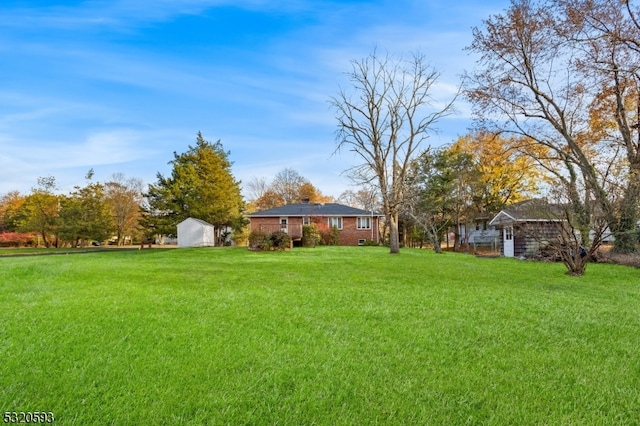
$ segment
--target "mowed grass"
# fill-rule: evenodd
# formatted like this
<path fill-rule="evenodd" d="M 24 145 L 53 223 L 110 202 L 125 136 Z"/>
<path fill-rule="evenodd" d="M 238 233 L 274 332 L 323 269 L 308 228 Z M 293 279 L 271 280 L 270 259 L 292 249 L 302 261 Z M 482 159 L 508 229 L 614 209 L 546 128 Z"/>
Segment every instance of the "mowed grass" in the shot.
<path fill-rule="evenodd" d="M 479 259 L 472 256 L 405 249 L 394 257 L 384 248 L 324 247 L 262 254 L 235 248 L 118 251 L 79 255 L 0 258 L 0 411 L 53 411 L 57 424 L 167 425 L 172 424 L 365 425 L 369 424 L 624 425 L 640 424 L 640 270 L 621 266 L 592 264 L 582 278 L 567 277 L 561 264 L 542 264 L 506 259 Z"/>

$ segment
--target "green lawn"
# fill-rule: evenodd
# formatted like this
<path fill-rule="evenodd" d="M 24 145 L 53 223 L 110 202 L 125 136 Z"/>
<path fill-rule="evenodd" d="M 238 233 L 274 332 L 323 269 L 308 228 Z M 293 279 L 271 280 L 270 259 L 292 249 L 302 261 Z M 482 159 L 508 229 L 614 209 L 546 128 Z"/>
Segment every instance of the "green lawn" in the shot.
<path fill-rule="evenodd" d="M 583 278 L 568 277 L 562 264 L 540 264 L 509 259 L 480 259 L 473 256 L 406 249 L 392 257 L 384 247 L 323 247 L 262 254 L 235 248 L 117 251 L 77 255 L 0 258 L 0 411 L 53 411 L 57 424 L 170 425 L 176 424 L 361 425 L 371 424 L 618 425 L 640 424 L 640 270 L 621 266 L 592 264 Z"/>

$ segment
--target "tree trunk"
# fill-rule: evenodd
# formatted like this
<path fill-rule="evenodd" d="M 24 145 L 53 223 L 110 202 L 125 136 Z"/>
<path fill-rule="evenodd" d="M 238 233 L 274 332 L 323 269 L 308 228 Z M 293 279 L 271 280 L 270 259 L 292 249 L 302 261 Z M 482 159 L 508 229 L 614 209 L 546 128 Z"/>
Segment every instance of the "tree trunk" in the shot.
<path fill-rule="evenodd" d="M 399 249 L 399 241 L 398 218 L 398 213 L 393 213 L 389 215 L 390 243 L 390 254 L 398 254 L 400 250 Z"/>
<path fill-rule="evenodd" d="M 629 182 L 625 191 L 624 197 L 620 211 L 620 216 L 615 226 L 610 228 L 615 238 L 613 249 L 614 252 L 619 253 L 628 254 L 637 252 L 638 235 L 637 230 L 638 212 L 637 208 L 640 195 L 640 163 L 633 165 L 629 178 Z"/>
<path fill-rule="evenodd" d="M 430 233 L 432 237 L 432 242 L 434 250 L 437 253 L 442 253 L 441 241 L 439 235 L 438 231 L 435 226 L 432 226 L 431 232 Z M 448 232 L 449 231 L 445 231 L 447 235 L 448 235 Z"/>

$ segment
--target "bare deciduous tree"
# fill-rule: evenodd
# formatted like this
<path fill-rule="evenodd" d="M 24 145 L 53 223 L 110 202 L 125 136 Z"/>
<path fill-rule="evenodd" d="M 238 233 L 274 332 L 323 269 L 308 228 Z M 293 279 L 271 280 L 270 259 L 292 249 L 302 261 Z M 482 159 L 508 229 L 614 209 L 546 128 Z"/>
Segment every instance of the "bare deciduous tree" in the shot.
<path fill-rule="evenodd" d="M 482 29 L 474 28 L 474 40 L 469 49 L 481 55 L 477 70 L 468 79 L 468 97 L 473 102 L 481 124 L 495 131 L 515 134 L 536 147 L 522 146 L 523 150 L 533 154 L 565 187 L 565 194 L 578 218 L 577 226 L 585 232 L 591 224 L 595 205 L 616 236 L 616 249 L 620 251 L 634 251 L 634 245 L 629 239 L 636 226 L 638 200 L 640 196 L 640 164 L 638 124 L 640 102 L 638 97 L 639 29 L 636 19 L 638 11 L 632 9 L 628 1 L 613 2 L 602 0 L 549 0 L 538 4 L 530 0 L 513 0 L 508 10 L 485 21 Z M 627 179 L 616 202 L 612 199 L 607 180 L 611 168 L 618 160 L 620 150 L 612 147 L 616 145 L 626 152 Z"/>
<path fill-rule="evenodd" d="M 269 188 L 269 184 L 267 182 L 266 178 L 262 177 L 258 178 L 259 177 L 253 177 L 246 183 L 246 188 L 248 199 L 254 201 L 260 199 L 266 192 Z"/>
<path fill-rule="evenodd" d="M 431 134 L 437 121 L 453 112 L 453 99 L 443 104 L 437 103 L 432 96 L 432 89 L 440 76 L 439 72 L 427 65 L 424 55 L 415 54 L 408 60 L 392 60 L 387 56 L 381 57 L 375 52 L 360 61 L 352 61 L 352 69 L 347 75 L 352 85 L 351 90 L 340 89 L 338 95 L 331 98 L 331 104 L 336 111 L 338 125 L 336 153 L 345 148 L 355 153 L 363 162 L 349 170 L 350 176 L 356 183 L 375 186 L 379 191 L 390 232 L 390 254 L 399 253 L 398 219 L 406 197 L 406 182 L 410 164 L 420 146 Z"/>

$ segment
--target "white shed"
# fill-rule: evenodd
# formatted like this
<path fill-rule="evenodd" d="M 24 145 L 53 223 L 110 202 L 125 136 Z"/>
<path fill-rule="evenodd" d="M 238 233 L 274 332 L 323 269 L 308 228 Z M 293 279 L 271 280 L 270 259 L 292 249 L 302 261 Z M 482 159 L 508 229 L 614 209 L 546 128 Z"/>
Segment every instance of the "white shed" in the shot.
<path fill-rule="evenodd" d="M 214 226 L 202 220 L 194 218 L 188 218 L 177 225 L 177 233 L 178 247 L 196 247 L 215 246 Z"/>

